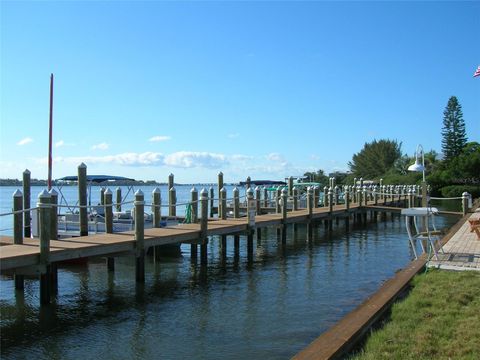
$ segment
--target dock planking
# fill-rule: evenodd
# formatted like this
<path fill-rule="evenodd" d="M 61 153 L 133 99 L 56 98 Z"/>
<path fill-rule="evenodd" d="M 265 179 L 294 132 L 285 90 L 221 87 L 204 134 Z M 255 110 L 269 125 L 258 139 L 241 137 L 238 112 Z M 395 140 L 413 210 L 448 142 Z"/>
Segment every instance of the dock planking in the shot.
<path fill-rule="evenodd" d="M 111 256 L 115 254 L 134 252 L 136 248 L 135 234 L 133 230 L 119 233 L 90 235 L 58 240 L 50 240 L 50 262 L 70 260 L 85 257 Z M 25 238 L 22 245 L 13 245 L 13 238 L 4 236 L 0 241 L 4 246 L 0 247 L 0 271 L 37 265 L 39 261 L 40 248 L 38 239 Z M 179 224 L 179 225 L 156 228 L 145 229 L 144 234 L 145 248 L 161 245 L 189 243 L 195 243 L 199 241 L 201 231 L 200 224 Z M 271 214 L 259 215 L 255 217 L 255 227 L 260 228 L 298 222 L 302 222 L 334 216 L 341 216 L 347 213 L 345 205 L 335 205 L 331 213 L 327 207 L 312 209 L 312 217 L 308 216 L 308 210 L 304 209 L 288 212 L 284 222 L 282 214 Z M 229 218 L 225 220 L 217 219 L 209 219 L 207 227 L 207 236 L 223 235 L 246 232 L 248 228 L 247 217 L 240 218 Z M 349 212 L 353 212 L 359 209 L 359 205 L 351 205 Z"/>

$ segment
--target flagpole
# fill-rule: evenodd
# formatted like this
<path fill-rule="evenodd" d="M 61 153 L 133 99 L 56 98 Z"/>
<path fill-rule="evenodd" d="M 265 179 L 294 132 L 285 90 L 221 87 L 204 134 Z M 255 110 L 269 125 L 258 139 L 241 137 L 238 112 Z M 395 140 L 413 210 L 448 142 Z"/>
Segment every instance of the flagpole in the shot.
<path fill-rule="evenodd" d="M 49 141 L 48 162 L 48 190 L 51 190 L 52 186 L 52 138 L 53 116 L 53 81 L 54 77 L 52 72 L 50 79 L 50 102 L 49 123 Z"/>

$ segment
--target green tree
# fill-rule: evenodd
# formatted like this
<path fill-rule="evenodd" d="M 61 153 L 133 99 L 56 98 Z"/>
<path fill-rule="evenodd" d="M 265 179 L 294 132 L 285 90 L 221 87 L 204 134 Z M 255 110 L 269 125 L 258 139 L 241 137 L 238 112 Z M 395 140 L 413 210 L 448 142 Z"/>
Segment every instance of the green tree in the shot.
<path fill-rule="evenodd" d="M 375 179 L 379 178 L 389 171 L 394 166 L 395 162 L 401 158 L 401 143 L 399 143 L 395 140 L 374 140 L 373 142 L 365 144 L 362 150 L 358 153 L 353 155 L 352 161 L 348 164 L 352 173 L 356 177 L 362 177 L 365 179 Z"/>
<path fill-rule="evenodd" d="M 463 149 L 467 143 L 467 139 L 464 120 L 461 106 L 456 97 L 451 96 L 444 111 L 442 134 L 442 149 L 445 161 L 448 162 L 452 159 L 461 154 Z"/>
<path fill-rule="evenodd" d="M 327 177 L 324 172 L 324 171 L 320 169 L 316 172 L 308 172 L 304 173 L 304 175 L 308 180 L 309 181 L 321 183 L 323 185 L 328 185 L 329 181 L 328 175 Z"/>

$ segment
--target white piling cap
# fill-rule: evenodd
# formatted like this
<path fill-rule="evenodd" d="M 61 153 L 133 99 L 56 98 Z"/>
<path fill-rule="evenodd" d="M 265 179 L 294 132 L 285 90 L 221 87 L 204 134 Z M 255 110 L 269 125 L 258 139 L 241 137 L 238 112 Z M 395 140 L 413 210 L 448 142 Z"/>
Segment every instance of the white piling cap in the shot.
<path fill-rule="evenodd" d="M 223 176 L 223 172 L 221 170 L 218 174 L 218 176 Z"/>
<path fill-rule="evenodd" d="M 13 197 L 23 197 L 23 196 L 22 192 L 18 189 L 15 189 L 17 190 L 13 193 Z"/>
<path fill-rule="evenodd" d="M 51 196 L 57 196 L 58 194 L 58 192 L 53 188 L 51 188 L 49 192 Z"/>
<path fill-rule="evenodd" d="M 201 196 L 203 197 L 207 197 L 208 195 L 208 191 L 204 188 L 203 187 L 200 193 Z"/>
<path fill-rule="evenodd" d="M 51 197 L 47 190 L 45 189 L 44 189 L 39 193 L 38 197 L 39 199 L 42 198 L 49 198 Z"/>
<path fill-rule="evenodd" d="M 28 169 L 24 169 L 26 170 L 22 173 L 27 174 L 31 174 L 30 170 Z"/>
<path fill-rule="evenodd" d="M 160 189 L 157 187 L 152 191 L 152 194 L 161 193 Z"/>
<path fill-rule="evenodd" d="M 84 165 L 83 161 L 78 167 L 79 168 L 86 168 L 87 167 L 85 163 Z"/>
<path fill-rule="evenodd" d="M 193 186 L 190 192 L 197 192 L 197 188 L 196 190 L 195 186 Z"/>
<path fill-rule="evenodd" d="M 135 193 L 135 196 L 144 196 L 144 192 L 143 194 L 142 190 L 138 189 Z"/>
<path fill-rule="evenodd" d="M 104 192 L 104 195 L 111 195 L 112 194 L 112 190 L 111 192 L 110 188 L 107 187 Z"/>
<path fill-rule="evenodd" d="M 227 192 L 226 188 L 224 187 L 223 186 L 220 190 L 220 192 L 225 193 Z"/>

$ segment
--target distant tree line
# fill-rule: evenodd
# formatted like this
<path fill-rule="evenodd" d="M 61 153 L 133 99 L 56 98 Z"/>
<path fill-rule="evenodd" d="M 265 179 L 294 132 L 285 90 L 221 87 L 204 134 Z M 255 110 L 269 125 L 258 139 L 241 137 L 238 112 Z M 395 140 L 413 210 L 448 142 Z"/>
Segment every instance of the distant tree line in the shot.
<path fill-rule="evenodd" d="M 424 153 L 427 183 L 432 186 L 432 194 L 436 196 L 441 195 L 446 197 L 459 196 L 465 191 L 469 192 L 475 197 L 480 197 L 480 144 L 476 142 L 468 142 L 461 105 L 456 97 L 452 96 L 449 100 L 443 114 L 443 125 L 441 130 L 442 140 L 442 157 L 433 150 Z M 352 160 L 349 164 L 349 173 L 337 173 L 331 174 L 337 179 L 337 183 L 352 184 L 354 178 L 378 181 L 382 177 L 385 183 L 392 184 L 409 184 L 420 183 L 422 179 L 422 173 L 407 171 L 408 166 L 415 162 L 415 157 L 402 154 L 401 143 L 396 140 L 383 139 L 365 144 L 361 151 L 353 155 Z M 305 173 L 323 184 L 328 184 L 328 178 L 321 169 L 317 171 Z"/>

